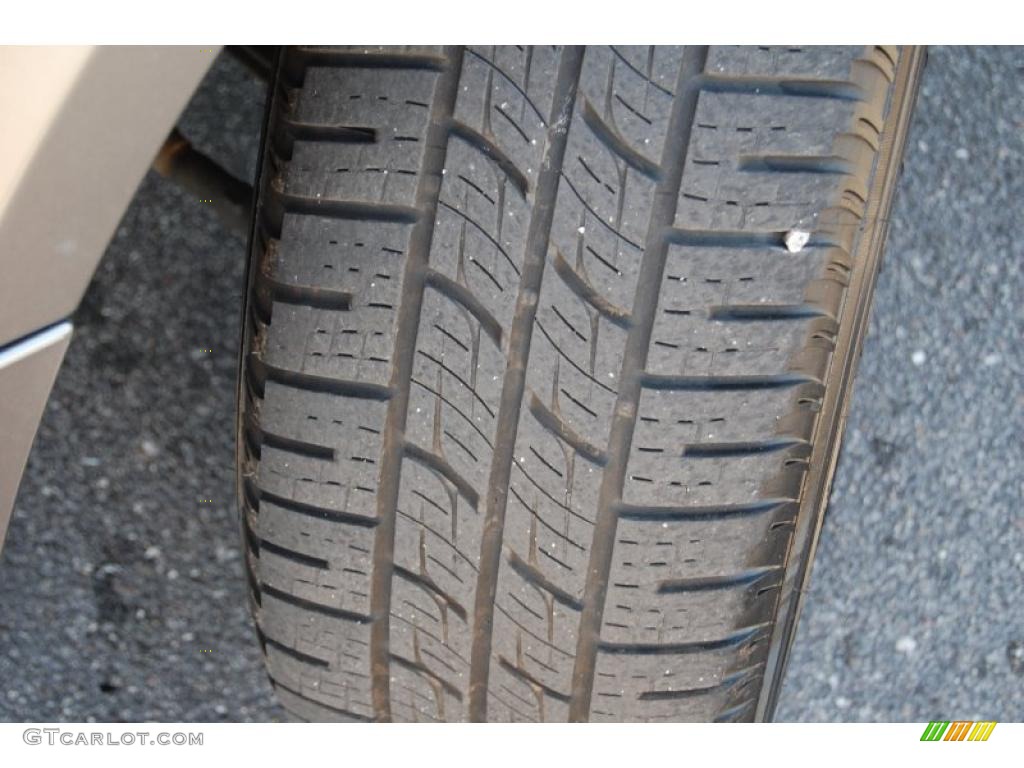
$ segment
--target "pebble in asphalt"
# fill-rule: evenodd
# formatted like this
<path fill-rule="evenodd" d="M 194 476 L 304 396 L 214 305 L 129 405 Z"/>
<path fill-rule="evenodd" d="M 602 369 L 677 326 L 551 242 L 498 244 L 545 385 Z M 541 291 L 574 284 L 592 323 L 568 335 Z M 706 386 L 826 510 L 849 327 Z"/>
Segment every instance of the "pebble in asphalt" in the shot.
<path fill-rule="evenodd" d="M 1024 336 L 1024 257 L 1018 203 L 1024 196 L 1024 49 L 1020 48 L 933 49 L 921 93 L 832 500 L 776 718 L 801 721 L 972 719 L 1024 720 L 1024 440 L 1021 340 Z M 222 228 L 207 208 L 150 173 L 129 209 L 75 318 L 76 332 L 30 457 L 0 565 L 0 719 L 11 721 L 262 721 L 284 719 L 264 675 L 248 613 L 234 500 L 233 399 L 245 243 Z M 181 129 L 198 146 L 243 178 L 254 174 L 263 89 L 239 64 L 222 55 L 181 119 Z"/>

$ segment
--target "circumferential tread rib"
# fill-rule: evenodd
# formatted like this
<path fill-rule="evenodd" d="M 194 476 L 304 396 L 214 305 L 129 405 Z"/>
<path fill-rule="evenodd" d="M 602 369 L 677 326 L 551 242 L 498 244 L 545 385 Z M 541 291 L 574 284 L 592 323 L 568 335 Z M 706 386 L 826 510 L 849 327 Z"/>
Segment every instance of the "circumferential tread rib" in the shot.
<path fill-rule="evenodd" d="M 403 339 L 403 345 L 395 351 L 390 380 L 394 397 L 389 401 L 377 496 L 377 509 L 380 522 L 373 548 L 374 567 L 371 583 L 371 606 L 374 617 L 370 637 L 373 709 L 377 720 L 391 721 L 390 668 L 390 618 L 397 510 L 401 468 L 406 449 L 405 435 L 418 329 L 423 302 L 427 270 L 446 156 L 449 125 L 454 111 L 463 56 L 462 47 L 445 50 L 444 65 L 437 81 L 426 134 L 426 148 L 416 193 L 416 204 L 422 215 L 416 220 L 407 252 L 402 296 L 396 326 L 396 338 Z"/>
<path fill-rule="evenodd" d="M 495 444 L 485 501 L 485 521 L 480 550 L 480 567 L 476 586 L 469 693 L 469 720 L 481 721 L 486 718 L 495 602 L 502 547 L 504 521 L 518 425 L 526 383 L 526 361 L 529 353 L 540 288 L 568 137 L 568 124 L 573 111 L 584 53 L 582 48 L 568 48 L 562 52 L 556 76 L 544 163 L 538 174 L 534 204 L 530 218 L 516 305 L 508 339 L 507 364 L 502 385 L 496 432 L 499 437 Z"/>
<path fill-rule="evenodd" d="M 569 714 L 571 721 L 589 720 L 604 604 L 607 594 L 617 521 L 615 504 L 622 496 L 637 410 L 669 244 L 664 234 L 674 219 L 698 100 L 697 78 L 703 73 L 708 54 L 708 47 L 686 47 L 680 64 L 674 100 L 663 149 L 660 175 L 652 206 L 636 290 L 633 320 L 627 339 L 619 377 L 620 387 L 608 440 L 608 463 L 603 473 L 579 629 Z"/>

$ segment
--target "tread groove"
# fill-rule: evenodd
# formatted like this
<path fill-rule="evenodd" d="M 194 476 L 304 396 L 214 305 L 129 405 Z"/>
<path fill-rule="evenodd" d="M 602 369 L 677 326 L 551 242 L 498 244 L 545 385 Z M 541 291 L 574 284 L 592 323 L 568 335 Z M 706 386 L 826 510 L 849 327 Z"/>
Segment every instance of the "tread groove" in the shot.
<path fill-rule="evenodd" d="M 257 539 L 260 552 L 268 552 L 291 561 L 295 563 L 324 570 L 329 569 L 329 562 L 324 559 L 302 553 L 279 545 L 265 539 Z"/>
<path fill-rule="evenodd" d="M 802 173 L 848 175 L 854 171 L 854 165 L 847 159 L 837 156 L 774 155 L 741 155 L 738 161 L 737 168 L 741 172 Z"/>
<path fill-rule="evenodd" d="M 470 312 L 494 343 L 500 347 L 502 342 L 503 332 L 501 324 L 486 307 L 468 288 L 436 270 L 428 270 L 426 274 L 426 284 Z"/>
<path fill-rule="evenodd" d="M 789 437 L 777 437 L 777 438 L 755 441 L 743 441 L 711 443 L 693 443 L 684 447 L 682 453 L 683 457 L 700 458 L 715 458 L 748 456 L 789 449 L 798 446 L 809 446 L 808 440 Z"/>
<path fill-rule="evenodd" d="M 679 655 L 700 653 L 740 647 L 767 634 L 769 624 L 761 624 L 737 630 L 728 636 L 716 639 L 677 643 L 621 643 L 599 642 L 600 651 L 607 654 L 650 655 Z"/>
<path fill-rule="evenodd" d="M 258 440 L 262 447 L 268 447 L 313 458 L 332 460 L 335 456 L 335 450 L 331 447 L 319 445 L 273 433 L 261 428 L 256 427 L 258 431 Z"/>
<path fill-rule="evenodd" d="M 470 482 L 460 475 L 445 458 L 429 451 L 413 443 L 406 443 L 404 449 L 404 455 L 439 474 L 455 486 L 459 492 L 470 504 L 473 508 L 477 508 L 479 504 L 479 495 Z"/>
<path fill-rule="evenodd" d="M 760 515 L 785 509 L 791 509 L 796 499 L 762 499 L 750 502 L 709 506 L 663 506 L 620 503 L 615 507 L 619 518 L 633 520 L 659 522 L 697 520 L 720 520 L 737 517 Z"/>
<path fill-rule="evenodd" d="M 642 386 L 652 389 L 684 391 L 749 390 L 760 390 L 784 388 L 807 384 L 823 385 L 820 379 L 806 374 L 787 372 L 788 373 L 753 375 L 716 375 L 694 376 L 644 373 Z"/>
<path fill-rule="evenodd" d="M 321 668 L 329 668 L 329 663 L 322 659 L 299 651 L 287 645 L 267 636 L 263 635 L 262 640 L 265 646 L 269 646 L 299 662 Z"/>
<path fill-rule="evenodd" d="M 371 622 L 371 617 L 359 613 L 322 604 L 315 601 L 299 597 L 266 584 L 262 584 L 261 591 L 264 600 L 269 597 L 288 603 L 296 607 L 316 613 L 360 624 L 365 624 Z"/>
<path fill-rule="evenodd" d="M 277 198 L 284 215 L 312 215 L 345 220 L 358 220 L 403 223 L 415 223 L 421 218 L 421 211 L 414 207 L 385 203 L 374 203 L 352 200 L 339 200 L 324 198 L 313 198 L 287 193 L 280 193 Z"/>
<path fill-rule="evenodd" d="M 714 591 L 739 587 L 750 587 L 783 570 L 781 566 L 766 566 L 758 568 L 751 568 L 739 573 L 719 576 L 713 576 L 668 580 L 662 581 L 658 586 L 658 593 L 697 592 Z"/>
<path fill-rule="evenodd" d="M 421 69 L 443 71 L 446 64 L 445 57 L 439 55 L 360 51 L 341 51 L 324 48 L 302 47 L 293 54 L 303 67 L 364 68 Z"/>
<path fill-rule="evenodd" d="M 557 414 L 548 408 L 535 393 L 530 392 L 529 411 L 539 423 L 569 445 L 580 455 L 595 464 L 603 466 L 607 462 L 607 457 L 602 449 L 592 444 L 574 430 Z"/>
<path fill-rule="evenodd" d="M 446 680 L 440 677 L 423 664 L 396 654 L 391 654 L 391 660 L 397 664 L 418 673 L 428 679 L 431 683 L 440 687 L 457 700 L 461 701 L 463 697 L 462 691 Z"/>
<path fill-rule="evenodd" d="M 287 510 L 306 516 L 339 523 L 354 525 L 367 528 L 374 528 L 380 523 L 377 519 L 366 516 L 334 510 L 316 505 L 291 499 L 260 489 L 259 494 L 260 501 L 270 503 Z"/>
<path fill-rule="evenodd" d="M 427 577 L 417 574 L 403 567 L 395 565 L 395 574 L 410 582 L 422 587 L 428 592 L 444 602 L 456 615 L 464 621 L 467 620 L 468 615 L 466 609 L 456 600 L 451 596 L 445 592 L 432 580 Z"/>
<path fill-rule="evenodd" d="M 584 122 L 597 138 L 628 165 L 652 180 L 659 180 L 661 169 L 656 164 L 631 147 L 618 131 L 606 122 L 588 100 L 584 99 L 581 104 L 581 115 Z"/>
<path fill-rule="evenodd" d="M 710 307 L 708 311 L 708 319 L 724 321 L 771 321 L 802 320 L 818 317 L 827 317 L 835 321 L 835 316 L 823 308 L 812 304 L 785 305 L 758 304 L 746 305 L 718 305 Z"/>
<path fill-rule="evenodd" d="M 616 305 L 607 299 L 570 265 L 561 252 L 556 248 L 552 260 L 555 271 L 567 286 L 583 301 L 591 306 L 610 321 L 627 330 L 631 322 L 631 313 L 627 310 Z"/>
<path fill-rule="evenodd" d="M 262 363 L 266 380 L 312 392 L 320 392 L 370 400 L 389 400 L 393 393 L 388 387 L 368 382 L 339 379 L 290 370 Z"/>
<path fill-rule="evenodd" d="M 568 607 L 578 611 L 583 610 L 581 601 L 556 585 L 549 579 L 535 566 L 525 561 L 513 551 L 509 551 L 508 561 L 513 570 L 528 582 L 538 588 L 550 594 L 557 600 Z"/>
<path fill-rule="evenodd" d="M 750 76 L 711 74 L 705 74 L 697 80 L 697 86 L 700 90 L 712 92 L 767 96 L 792 96 L 835 99 L 845 101 L 864 101 L 864 90 L 853 82 L 836 80 L 790 78 L 766 76 Z"/>
<path fill-rule="evenodd" d="M 497 166 L 506 174 L 517 190 L 524 198 L 528 195 L 530 186 L 527 176 L 517 167 L 512 159 L 499 147 L 495 141 L 460 121 L 453 120 L 450 127 L 451 133 L 475 147 L 487 157 L 494 161 Z"/>
<path fill-rule="evenodd" d="M 270 675 L 270 682 L 275 689 L 279 689 L 314 706 L 349 719 L 362 722 L 368 722 L 369 718 L 344 709 L 338 708 L 315 699 L 308 696 L 283 683 Z"/>
<path fill-rule="evenodd" d="M 275 302 L 304 306 L 316 309 L 324 309 L 340 311 L 349 311 L 352 306 L 353 296 L 351 292 L 334 290 L 318 287 L 289 284 L 265 277 L 258 277 L 258 283 L 266 287 Z"/>

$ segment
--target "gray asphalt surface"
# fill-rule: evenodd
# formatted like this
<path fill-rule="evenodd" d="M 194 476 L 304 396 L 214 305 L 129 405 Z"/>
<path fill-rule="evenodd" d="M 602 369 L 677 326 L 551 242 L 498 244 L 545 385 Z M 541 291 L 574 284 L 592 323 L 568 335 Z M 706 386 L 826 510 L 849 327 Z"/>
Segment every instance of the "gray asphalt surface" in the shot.
<path fill-rule="evenodd" d="M 1024 184 L 1024 48 L 932 49 L 912 134 L 833 496 L 779 708 L 778 719 L 812 721 L 970 719 L 1024 720 L 1024 325 L 1024 258 L 1020 208 Z M 234 498 L 233 408 L 236 352 L 245 243 L 222 228 L 209 209 L 150 174 L 117 232 L 76 319 L 76 333 L 32 452 L 0 564 L 0 720 L 195 721 L 284 719 L 265 680 L 247 609 Z M 184 133 L 241 177 L 253 175 L 263 89 L 240 65 L 222 56 L 181 120 Z"/>

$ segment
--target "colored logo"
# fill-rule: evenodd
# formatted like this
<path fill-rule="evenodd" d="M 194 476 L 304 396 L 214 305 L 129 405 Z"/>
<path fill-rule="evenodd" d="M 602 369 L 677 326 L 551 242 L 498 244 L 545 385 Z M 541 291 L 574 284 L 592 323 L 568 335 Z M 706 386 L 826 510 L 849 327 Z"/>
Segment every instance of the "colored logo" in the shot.
<path fill-rule="evenodd" d="M 929 722 L 920 740 L 925 741 L 987 741 L 997 723 L 992 721 L 981 722 L 965 721 L 947 722 Z"/>

